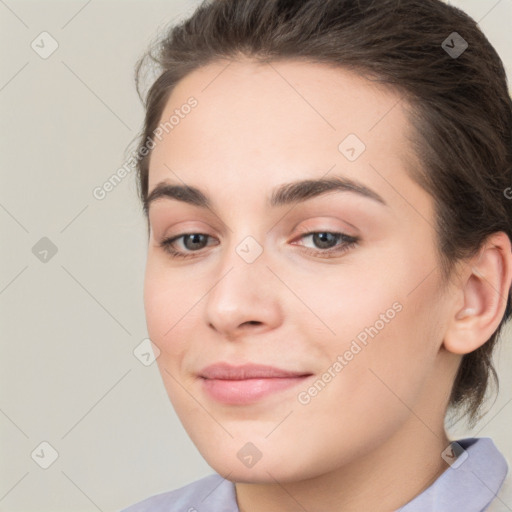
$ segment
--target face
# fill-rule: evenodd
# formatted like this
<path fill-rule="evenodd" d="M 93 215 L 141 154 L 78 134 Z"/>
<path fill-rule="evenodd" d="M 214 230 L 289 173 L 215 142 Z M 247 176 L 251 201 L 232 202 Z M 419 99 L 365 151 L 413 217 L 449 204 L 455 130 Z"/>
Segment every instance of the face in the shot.
<path fill-rule="evenodd" d="M 399 434 L 411 433 L 413 416 L 424 418 L 434 428 L 441 424 L 444 400 L 449 383 L 442 369 L 443 308 L 444 298 L 435 246 L 433 200 L 407 175 L 412 156 L 405 107 L 399 96 L 346 70 L 310 63 L 289 61 L 264 65 L 244 60 L 211 64 L 188 75 L 174 89 L 161 118 L 162 123 L 175 116 L 152 152 L 149 176 L 149 209 L 150 231 L 144 294 L 148 333 L 160 352 L 157 361 L 168 395 L 187 432 L 207 462 L 218 472 L 240 482 L 296 481 L 323 474 L 363 457 Z M 204 370 L 212 364 L 272 366 L 276 372 L 217 374 Z M 195 187 L 203 196 L 177 189 L 171 186 Z M 310 180 L 330 180 L 313 187 Z M 306 180 L 302 186 L 289 185 Z"/>

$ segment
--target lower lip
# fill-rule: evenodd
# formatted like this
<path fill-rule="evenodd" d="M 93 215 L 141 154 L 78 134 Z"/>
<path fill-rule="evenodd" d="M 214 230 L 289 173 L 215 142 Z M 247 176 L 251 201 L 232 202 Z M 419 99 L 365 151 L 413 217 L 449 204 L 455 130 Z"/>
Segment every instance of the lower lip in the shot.
<path fill-rule="evenodd" d="M 203 387 L 205 391 L 210 397 L 219 402 L 232 405 L 242 405 L 251 403 L 259 400 L 273 393 L 293 387 L 307 379 L 310 376 L 300 376 L 302 377 L 280 378 L 258 378 L 239 380 L 203 379 Z"/>

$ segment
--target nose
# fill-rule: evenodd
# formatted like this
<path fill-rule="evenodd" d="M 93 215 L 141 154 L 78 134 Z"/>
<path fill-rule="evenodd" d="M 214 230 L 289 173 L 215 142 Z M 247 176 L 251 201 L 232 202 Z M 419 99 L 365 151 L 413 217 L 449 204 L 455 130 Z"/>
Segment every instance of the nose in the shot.
<path fill-rule="evenodd" d="M 278 327 L 282 321 L 282 287 L 272 271 L 267 266 L 268 260 L 264 251 L 253 261 L 243 252 L 249 245 L 242 243 L 237 246 L 229 247 L 221 257 L 222 261 L 215 270 L 215 275 L 212 279 L 212 285 L 205 298 L 204 314 L 207 325 L 223 337 L 232 340 L 251 334 L 260 333 Z"/>

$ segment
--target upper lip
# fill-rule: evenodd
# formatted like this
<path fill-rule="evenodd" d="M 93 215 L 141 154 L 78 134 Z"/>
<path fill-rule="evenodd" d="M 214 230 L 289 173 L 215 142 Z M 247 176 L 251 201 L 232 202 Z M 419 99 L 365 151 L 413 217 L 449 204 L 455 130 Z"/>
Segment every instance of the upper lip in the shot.
<path fill-rule="evenodd" d="M 220 362 L 208 366 L 202 369 L 199 375 L 204 378 L 209 379 L 236 380 L 241 380 L 259 378 L 275 378 L 296 377 L 310 375 L 308 372 L 293 371 L 277 368 L 272 366 L 256 364 L 247 364 L 239 366 L 230 365 L 229 363 Z"/>

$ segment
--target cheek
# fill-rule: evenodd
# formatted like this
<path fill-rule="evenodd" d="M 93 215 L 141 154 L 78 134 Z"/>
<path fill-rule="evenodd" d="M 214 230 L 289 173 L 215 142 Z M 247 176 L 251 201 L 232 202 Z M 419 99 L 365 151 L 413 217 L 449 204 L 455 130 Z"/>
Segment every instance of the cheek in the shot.
<path fill-rule="evenodd" d="M 379 443 L 397 429 L 408 417 L 422 395 L 436 356 L 432 318 L 429 313 L 428 306 L 434 292 L 427 284 L 418 294 L 406 295 L 410 289 L 406 276 L 403 281 L 390 280 L 387 287 L 381 285 L 364 301 L 359 303 L 344 299 L 338 294 L 345 307 L 335 315 L 336 308 L 332 308 L 330 319 L 337 335 L 332 341 L 324 337 L 322 341 L 328 362 L 323 370 L 332 374 L 327 376 L 328 383 L 324 385 L 317 381 L 313 389 L 300 389 L 304 393 L 300 398 L 296 418 L 297 423 L 314 421 L 322 430 L 322 450 L 327 461 L 331 455 L 329 450 L 339 450 L 339 454 L 349 453 L 352 448 L 339 438 L 342 431 L 346 439 L 360 439 L 362 431 L 366 434 L 366 444 Z M 304 443 L 311 451 L 312 456 L 319 447 L 306 436 Z M 319 375 L 321 381 L 324 374 Z"/>
<path fill-rule="evenodd" d="M 341 360 L 344 369 L 339 373 L 345 375 L 334 385 L 347 401 L 373 396 L 380 404 L 387 397 L 393 402 L 393 392 L 400 396 L 414 398 L 421 388 L 435 362 L 441 334 L 438 330 L 436 319 L 441 313 L 437 305 L 440 300 L 438 286 L 440 275 L 435 271 L 428 275 L 436 267 L 434 257 L 423 253 L 423 259 L 418 259 L 416 252 L 410 246 L 378 251 L 370 265 L 368 259 L 366 271 L 353 271 L 349 269 L 340 273 L 340 277 L 321 289 L 309 294 L 310 303 L 334 334 L 328 333 L 318 340 L 331 365 Z M 398 259 L 395 254 L 403 254 Z"/>
<path fill-rule="evenodd" d="M 397 320 L 404 305 L 407 276 L 384 262 L 394 259 L 387 255 L 385 250 L 381 250 L 367 256 L 363 261 L 354 260 L 346 265 L 341 265 L 335 272 L 330 268 L 326 268 L 325 275 L 319 274 L 302 285 L 300 278 L 295 284 L 295 289 L 318 319 L 314 319 L 309 312 L 308 317 L 317 325 L 326 327 L 322 341 L 316 340 L 333 352 L 347 350 L 352 340 L 357 339 L 363 344 L 389 330 L 389 326 Z"/>
<path fill-rule="evenodd" d="M 172 274 L 150 256 L 148 258 L 144 283 L 144 304 L 147 327 L 150 339 L 157 345 L 161 352 L 161 359 L 166 360 L 169 354 L 175 356 L 183 352 L 187 341 L 183 333 L 184 328 L 192 322 L 197 321 L 198 308 L 194 308 L 194 303 L 198 303 L 198 296 L 193 287 L 192 283 L 181 283 L 177 276 Z"/>
<path fill-rule="evenodd" d="M 171 273 L 159 263 L 153 264 L 149 255 L 144 284 L 144 304 L 147 328 L 150 339 L 161 351 L 156 361 L 165 389 L 170 400 L 182 421 L 186 421 L 188 415 L 187 411 L 194 405 L 189 396 L 182 386 L 189 387 L 180 373 L 183 362 L 190 347 L 190 326 L 197 325 L 199 309 L 193 305 L 198 302 L 198 294 L 194 291 L 193 286 L 185 283 L 180 283 L 176 275 Z"/>

